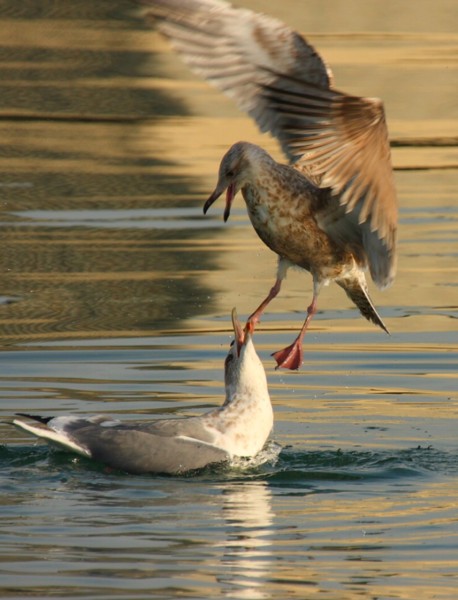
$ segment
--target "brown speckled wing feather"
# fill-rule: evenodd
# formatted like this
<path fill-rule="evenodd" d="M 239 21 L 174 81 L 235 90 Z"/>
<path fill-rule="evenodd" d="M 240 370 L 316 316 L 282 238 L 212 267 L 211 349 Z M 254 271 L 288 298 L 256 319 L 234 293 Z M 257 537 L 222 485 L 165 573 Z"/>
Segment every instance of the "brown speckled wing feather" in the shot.
<path fill-rule="evenodd" d="M 354 243 L 356 234 L 364 248 L 373 279 L 381 287 L 389 285 L 394 277 L 397 216 L 397 204 L 383 104 L 379 100 L 349 96 L 331 88 L 331 71 L 317 52 L 302 36 L 276 19 L 241 8 L 234 8 L 224 0 L 140 0 L 146 6 L 145 15 L 157 21 L 160 31 L 166 35 L 191 69 L 209 81 L 230 97 L 255 120 L 262 131 L 268 131 L 278 139 L 289 160 L 321 186 L 331 188 L 347 212 L 339 211 L 339 220 L 323 218 L 324 227 L 330 236 L 343 243 Z"/>
<path fill-rule="evenodd" d="M 287 156 L 293 159 L 288 142 L 290 135 L 279 126 L 276 110 L 264 96 L 263 85 L 277 85 L 277 72 L 294 77 L 305 77 L 311 84 L 326 88 L 330 86 L 331 72 L 315 49 L 299 34 L 277 19 L 242 8 L 234 8 L 229 4 L 220 0 L 140 0 L 145 7 L 144 13 L 146 17 L 156 20 L 160 31 L 167 37 L 189 67 L 234 100 L 240 109 L 248 113 L 256 122 L 262 131 L 268 131 L 278 138 Z M 282 79 L 282 85 L 288 86 L 288 79 Z"/>
<path fill-rule="evenodd" d="M 354 97 L 330 89 L 324 90 L 297 79 L 289 81 L 288 87 L 283 84 L 284 76 L 278 76 L 279 82 L 274 86 L 265 86 L 265 97 L 277 112 L 281 128 L 289 133 L 289 149 L 298 159 L 297 166 L 305 164 L 314 176 L 320 176 L 322 187 L 331 187 L 348 212 L 354 211 L 360 223 L 369 221 L 371 231 L 376 232 L 390 250 L 394 248 L 396 237 L 397 213 L 397 202 L 391 162 L 389 142 L 382 101 L 377 99 Z"/>

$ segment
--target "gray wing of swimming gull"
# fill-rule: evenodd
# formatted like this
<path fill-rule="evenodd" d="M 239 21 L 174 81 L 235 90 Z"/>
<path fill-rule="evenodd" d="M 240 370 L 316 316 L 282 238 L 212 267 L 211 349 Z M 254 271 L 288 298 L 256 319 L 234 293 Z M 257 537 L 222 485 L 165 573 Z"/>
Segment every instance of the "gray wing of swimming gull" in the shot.
<path fill-rule="evenodd" d="M 208 420 L 211 416 L 209 414 L 200 416 L 180 418 L 164 419 L 160 419 L 155 422 L 142 424 L 143 423 L 136 423 L 134 429 L 154 435 L 167 437 L 184 436 L 196 439 L 208 443 L 212 443 L 213 436 L 204 425 L 204 419 Z M 128 427 L 130 425 L 123 425 Z"/>
<path fill-rule="evenodd" d="M 104 428 L 96 426 L 87 426 L 74 433 L 73 438 L 89 450 L 93 459 L 104 463 L 111 467 L 131 473 L 163 473 L 176 474 L 205 467 L 210 464 L 228 461 L 231 457 L 227 452 L 207 442 L 183 436 L 167 437 L 125 427 Z"/>
<path fill-rule="evenodd" d="M 55 445 L 101 462 L 111 467 L 131 473 L 163 473 L 176 474 L 205 467 L 210 464 L 228 461 L 231 457 L 229 453 L 211 443 L 211 434 L 204 428 L 201 417 L 165 420 L 147 424 L 138 423 L 125 424 L 102 415 L 85 418 L 70 417 L 42 418 L 29 415 L 21 415 L 33 420 L 32 422 L 15 419 L 14 424 Z"/>

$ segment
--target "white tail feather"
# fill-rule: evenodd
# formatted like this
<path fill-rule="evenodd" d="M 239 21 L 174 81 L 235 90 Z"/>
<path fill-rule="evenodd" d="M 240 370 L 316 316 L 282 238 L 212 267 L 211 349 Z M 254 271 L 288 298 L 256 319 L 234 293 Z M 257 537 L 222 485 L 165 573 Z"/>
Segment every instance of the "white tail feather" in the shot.
<path fill-rule="evenodd" d="M 68 449 L 86 457 L 91 457 L 90 451 L 82 445 L 77 444 L 74 440 L 70 439 L 64 431 L 57 432 L 45 425 L 40 423 L 29 423 L 19 419 L 14 419 L 13 424 L 22 429 L 36 436 L 45 440 L 49 443 L 54 444 L 62 448 Z"/>

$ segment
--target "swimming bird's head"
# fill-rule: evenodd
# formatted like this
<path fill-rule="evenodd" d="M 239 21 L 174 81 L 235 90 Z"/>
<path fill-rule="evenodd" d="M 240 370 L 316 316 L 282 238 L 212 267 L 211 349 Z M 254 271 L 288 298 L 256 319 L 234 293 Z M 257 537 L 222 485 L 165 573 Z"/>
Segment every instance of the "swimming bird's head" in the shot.
<path fill-rule="evenodd" d="M 243 330 L 238 318 L 235 307 L 232 312 L 232 321 L 234 332 L 234 338 L 225 361 L 225 372 L 226 400 L 230 400 L 236 396 L 243 395 L 251 396 L 255 397 L 261 395 L 265 396 L 269 398 L 265 371 L 262 363 L 256 352 L 252 338 L 253 332 L 253 326 L 249 321 Z"/>
<path fill-rule="evenodd" d="M 206 214 L 211 205 L 226 191 L 226 205 L 224 213 L 224 221 L 226 222 L 229 217 L 232 203 L 235 196 L 243 186 L 247 179 L 250 163 L 247 153 L 247 151 L 252 145 L 246 142 L 237 142 L 227 151 L 222 160 L 219 169 L 218 181 L 215 189 L 204 205 L 203 213 Z"/>

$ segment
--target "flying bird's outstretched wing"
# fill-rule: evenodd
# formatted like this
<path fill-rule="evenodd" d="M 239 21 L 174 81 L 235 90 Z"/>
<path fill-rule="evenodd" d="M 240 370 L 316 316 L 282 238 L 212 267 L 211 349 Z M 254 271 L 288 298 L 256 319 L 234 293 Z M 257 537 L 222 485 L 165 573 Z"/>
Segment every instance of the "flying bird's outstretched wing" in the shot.
<path fill-rule="evenodd" d="M 278 20 L 246 9 L 235 8 L 223 0 L 141 0 L 147 17 L 157 20 L 160 31 L 168 38 L 190 68 L 235 100 L 238 106 L 254 119 L 262 131 L 268 131 L 277 138 L 290 161 L 318 181 L 320 186 L 332 188 L 335 207 L 320 224 L 331 236 L 343 243 L 357 243 L 364 247 L 373 280 L 381 287 L 389 285 L 394 278 L 397 219 L 397 203 L 383 103 L 379 99 L 355 97 L 333 89 L 331 72 L 317 51 L 301 35 Z"/>
<path fill-rule="evenodd" d="M 315 49 L 299 34 L 278 20 L 246 9 L 234 8 L 227 2 L 220 0 L 140 0 L 146 7 L 145 16 L 157 20 L 159 30 L 167 37 L 189 67 L 234 100 L 240 109 L 248 113 L 256 122 L 262 131 L 268 131 L 278 138 L 289 159 L 295 159 L 287 144 L 289 136 L 277 122 L 277 109 L 264 94 L 263 86 L 280 84 L 288 86 L 288 82 L 281 78 L 281 74 L 297 77 L 307 76 L 307 81 L 323 88 L 329 87 L 332 73 Z"/>

